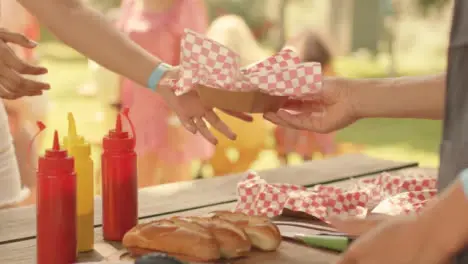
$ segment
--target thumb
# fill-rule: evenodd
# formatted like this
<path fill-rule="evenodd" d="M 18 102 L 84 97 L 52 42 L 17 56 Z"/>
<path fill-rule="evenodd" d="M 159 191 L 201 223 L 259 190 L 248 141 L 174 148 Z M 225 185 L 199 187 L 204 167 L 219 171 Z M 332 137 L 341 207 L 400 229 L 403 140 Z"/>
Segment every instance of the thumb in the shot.
<path fill-rule="evenodd" d="M 329 222 L 340 232 L 348 234 L 352 236 L 359 236 L 369 231 L 388 218 L 388 216 L 374 216 L 365 219 L 353 218 L 349 218 L 333 217 L 329 219 Z"/>

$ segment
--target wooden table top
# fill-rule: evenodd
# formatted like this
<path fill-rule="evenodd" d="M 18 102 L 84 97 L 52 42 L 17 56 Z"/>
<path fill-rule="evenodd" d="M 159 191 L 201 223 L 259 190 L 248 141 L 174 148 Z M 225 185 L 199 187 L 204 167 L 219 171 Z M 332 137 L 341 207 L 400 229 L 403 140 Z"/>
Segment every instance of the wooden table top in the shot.
<path fill-rule="evenodd" d="M 234 207 L 236 198 L 236 185 L 243 175 L 232 175 L 216 178 L 169 184 L 146 188 L 139 191 L 139 215 L 140 221 L 147 221 L 174 215 L 195 215 L 210 212 L 216 210 L 229 210 Z M 382 172 L 417 167 L 417 162 L 399 162 L 377 159 L 359 154 L 349 154 L 330 159 L 313 161 L 297 166 L 285 167 L 259 172 L 260 176 L 270 182 L 281 182 L 309 186 L 346 180 L 350 178 L 366 176 Z M 7 209 L 0 211 L 0 263 L 9 263 L 13 264 L 22 263 L 35 263 L 35 236 L 36 232 L 35 223 L 35 207 L 30 207 Z M 329 263 L 334 263 L 337 257 L 335 253 L 309 248 L 289 242 L 284 242 L 276 253 L 255 253 L 243 260 L 236 261 L 236 263 Z M 122 248 L 118 243 L 108 243 L 102 239 L 101 220 L 101 206 L 99 196 L 95 202 L 95 251 L 79 255 L 78 262 L 99 261 L 115 257 Z"/>

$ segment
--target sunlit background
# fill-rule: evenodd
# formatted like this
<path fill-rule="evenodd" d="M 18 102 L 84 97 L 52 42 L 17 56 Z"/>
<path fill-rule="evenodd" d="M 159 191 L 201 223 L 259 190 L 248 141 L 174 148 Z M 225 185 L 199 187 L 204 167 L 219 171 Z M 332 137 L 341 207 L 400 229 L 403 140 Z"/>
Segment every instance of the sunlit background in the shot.
<path fill-rule="evenodd" d="M 393 9 L 388 3 L 392 1 L 362 0 L 236 0 L 208 0 L 210 20 L 218 16 L 232 13 L 242 16 L 265 50 L 275 50 L 287 38 L 306 28 L 314 28 L 326 33 L 331 41 L 334 51 L 338 57 L 335 63 L 337 75 L 355 78 L 366 78 L 429 74 L 444 71 L 451 10 L 451 0 L 446 4 L 439 4 L 444 1 L 393 1 Z M 87 60 L 75 51 L 66 47 L 43 29 L 39 50 L 42 63 L 49 68 L 48 81 L 52 84 L 50 109 L 50 113 L 46 122 L 50 128 L 56 128 L 63 134 L 66 130 L 66 113 L 71 110 L 75 115 L 79 130 L 93 145 L 93 154 L 97 161 L 101 151 L 101 139 L 114 122 L 110 117 L 111 108 L 104 104 L 95 96 L 86 96 L 78 93 L 79 88 L 92 81 Z M 370 119 L 360 121 L 350 127 L 338 132 L 339 153 L 360 152 L 384 159 L 417 161 L 424 166 L 437 166 L 441 125 L 440 121 Z M 267 143 L 259 158 L 252 166 L 256 169 L 272 168 L 279 165 L 274 149 L 275 143 L 272 136 L 266 139 Z M 95 0 L 88 2 L 103 12 L 110 15 L 119 5 L 119 0 Z M 43 147 L 50 146 L 52 130 L 48 130 Z M 208 164 L 203 171 L 204 178 L 213 176 Z M 300 163 L 301 159 L 296 155 L 292 155 L 291 160 L 295 163 Z M 236 159 L 235 149 L 228 153 L 231 159 Z M 197 162 L 194 166 L 194 175 L 200 165 Z M 312 158 L 317 159 L 324 158 L 318 154 Z"/>

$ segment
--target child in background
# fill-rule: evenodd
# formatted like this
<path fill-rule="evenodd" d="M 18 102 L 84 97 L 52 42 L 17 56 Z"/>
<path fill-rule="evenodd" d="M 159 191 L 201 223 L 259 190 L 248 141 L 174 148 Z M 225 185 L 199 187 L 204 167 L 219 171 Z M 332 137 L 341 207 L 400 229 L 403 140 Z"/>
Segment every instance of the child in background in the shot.
<path fill-rule="evenodd" d="M 218 144 L 215 149 L 215 153 L 210 161 L 215 176 L 220 176 L 232 173 L 240 173 L 249 169 L 253 162 L 257 160 L 259 153 L 265 149 L 265 144 L 269 131 L 269 124 L 265 122 L 262 116 L 257 114 L 252 115 L 254 120 L 248 123 L 218 111 L 217 114 L 231 129 L 237 133 L 237 139 L 234 141 L 230 140 L 223 136 L 218 132 L 212 129 L 213 134 L 218 138 Z M 213 21 L 207 33 L 208 37 L 228 47 L 240 55 L 241 59 L 241 65 L 245 66 L 269 57 L 268 53 L 259 46 L 248 26 L 242 18 L 234 15 L 227 15 L 220 17 Z"/>
<path fill-rule="evenodd" d="M 296 152 L 306 161 L 312 159 L 314 153 L 318 151 L 323 155 L 330 155 L 336 153 L 337 149 L 335 141 L 335 133 L 323 134 L 307 131 L 293 129 L 280 126 L 275 128 L 276 148 L 280 160 L 283 164 L 287 164 L 289 154 Z M 311 31 L 305 31 L 289 41 L 286 45 L 291 47 L 297 51 L 300 57 L 303 62 L 319 62 L 322 66 L 322 71 L 324 76 L 331 76 L 335 75 L 332 66 L 332 55 L 330 51 L 318 34 Z"/>
<path fill-rule="evenodd" d="M 139 186 L 141 187 L 176 181 L 188 180 L 192 179 L 191 166 L 193 161 L 210 159 L 214 147 L 199 134 L 193 135 L 184 128 L 161 97 L 149 89 L 139 89 L 138 85 L 130 80 L 123 79 L 121 85 L 121 99 L 123 106 L 130 107 L 130 116 L 136 128 L 136 150 L 138 154 Z M 188 28 L 201 33 L 205 33 L 208 24 L 204 3 L 200 0 L 127 0 L 122 3 L 121 17 L 118 25 L 136 43 L 168 64 L 179 65 L 180 43 L 184 29 Z"/>

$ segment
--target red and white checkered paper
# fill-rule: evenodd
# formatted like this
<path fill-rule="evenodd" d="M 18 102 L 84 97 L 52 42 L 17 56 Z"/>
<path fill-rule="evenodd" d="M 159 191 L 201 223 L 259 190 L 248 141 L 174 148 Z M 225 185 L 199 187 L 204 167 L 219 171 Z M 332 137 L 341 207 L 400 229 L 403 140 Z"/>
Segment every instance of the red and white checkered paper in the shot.
<path fill-rule="evenodd" d="M 300 59 L 294 51 L 287 49 L 281 51 L 277 54 L 266 59 L 260 62 L 244 68 L 240 68 L 240 59 L 239 55 L 228 48 L 219 43 L 193 31 L 186 29 L 181 45 L 180 79 L 175 84 L 174 88 L 177 94 L 182 94 L 189 91 L 198 84 L 213 88 L 224 89 L 232 91 L 248 91 L 259 90 L 270 95 L 294 97 L 317 93 L 321 89 L 322 81 L 321 65 L 318 63 L 300 63 Z"/>
<path fill-rule="evenodd" d="M 376 212 L 390 215 L 414 212 L 418 212 L 425 204 L 431 198 L 435 195 L 436 178 L 413 173 L 399 174 L 382 173 L 379 177 L 370 179 L 358 180 L 347 189 L 329 185 L 317 185 L 309 189 L 301 186 L 286 184 L 268 183 L 251 170 L 238 184 L 237 189 L 238 201 L 235 210 L 251 215 L 262 215 L 271 217 L 280 215 L 286 209 L 298 212 L 303 212 L 324 221 L 331 216 L 344 216 L 365 217 L 372 209 L 377 208 Z"/>
<path fill-rule="evenodd" d="M 372 213 L 377 213 L 391 215 L 397 215 L 415 213 L 419 213 L 424 207 L 438 192 L 434 189 L 430 190 L 416 191 L 404 192 L 388 198 L 379 203 L 372 211 Z"/>

